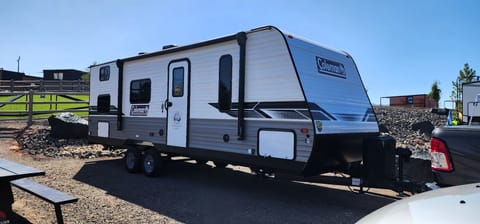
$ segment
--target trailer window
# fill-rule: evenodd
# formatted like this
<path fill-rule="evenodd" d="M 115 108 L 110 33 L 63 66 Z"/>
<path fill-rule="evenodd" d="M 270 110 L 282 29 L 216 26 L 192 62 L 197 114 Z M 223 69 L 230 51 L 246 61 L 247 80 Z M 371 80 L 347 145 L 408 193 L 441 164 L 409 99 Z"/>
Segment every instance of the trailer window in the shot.
<path fill-rule="evenodd" d="M 230 55 L 224 55 L 220 57 L 219 66 L 219 89 L 218 100 L 219 110 L 222 111 L 227 111 L 231 109 L 232 95 L 232 56 Z"/>
<path fill-rule="evenodd" d="M 110 66 L 104 66 L 100 68 L 99 80 L 101 81 L 105 81 L 109 80 L 110 74 Z"/>
<path fill-rule="evenodd" d="M 184 94 L 184 69 L 183 67 L 173 68 L 173 77 L 172 96 L 175 97 L 182 97 Z"/>
<path fill-rule="evenodd" d="M 148 103 L 150 102 L 151 94 L 151 80 L 149 79 L 143 79 L 139 80 L 135 80 L 131 81 L 130 86 L 130 103 L 134 104 L 135 103 Z"/>
<path fill-rule="evenodd" d="M 110 95 L 106 94 L 108 95 L 99 95 L 97 99 L 97 112 L 100 113 L 106 113 L 110 112 Z"/>

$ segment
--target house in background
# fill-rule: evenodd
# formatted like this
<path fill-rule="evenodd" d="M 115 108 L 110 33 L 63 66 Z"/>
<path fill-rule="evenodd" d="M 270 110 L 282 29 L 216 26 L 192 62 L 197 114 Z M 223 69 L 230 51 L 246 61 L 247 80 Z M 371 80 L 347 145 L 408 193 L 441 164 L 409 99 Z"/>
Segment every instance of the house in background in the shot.
<path fill-rule="evenodd" d="M 43 79 L 46 80 L 81 80 L 81 77 L 86 73 L 83 71 L 72 69 L 52 69 L 50 70 L 43 70 Z"/>
<path fill-rule="evenodd" d="M 381 97 L 381 101 L 380 103 L 382 106 L 382 99 L 389 99 L 389 106 L 405 107 L 409 107 L 430 108 L 438 108 L 438 103 L 434 100 L 430 99 L 430 97 L 426 94 L 418 94 L 416 95 L 411 95 L 395 96 Z"/>
<path fill-rule="evenodd" d="M 6 70 L 5 70 L 2 68 L 0 68 L 0 80 L 36 80 L 40 80 L 43 78 L 33 76 L 25 75 L 25 73 Z"/>

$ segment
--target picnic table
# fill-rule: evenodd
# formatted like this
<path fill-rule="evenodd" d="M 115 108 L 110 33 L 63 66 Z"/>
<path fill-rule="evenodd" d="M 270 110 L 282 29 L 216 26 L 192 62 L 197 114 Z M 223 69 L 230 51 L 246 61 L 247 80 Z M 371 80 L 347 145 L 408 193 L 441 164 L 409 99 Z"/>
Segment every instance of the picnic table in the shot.
<path fill-rule="evenodd" d="M 45 175 L 44 171 L 40 170 L 20 164 L 4 159 L 0 158 L 0 215 L 2 211 L 8 220 L 12 213 L 12 205 L 14 201 L 11 185 L 10 181 L 27 177 Z"/>

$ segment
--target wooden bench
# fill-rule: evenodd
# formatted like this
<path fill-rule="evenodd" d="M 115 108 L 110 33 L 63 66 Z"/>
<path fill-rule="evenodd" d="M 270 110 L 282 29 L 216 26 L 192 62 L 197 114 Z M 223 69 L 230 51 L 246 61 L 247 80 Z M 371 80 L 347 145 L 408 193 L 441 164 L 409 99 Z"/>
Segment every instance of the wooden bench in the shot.
<path fill-rule="evenodd" d="M 57 190 L 38 183 L 32 180 L 25 178 L 16 180 L 12 181 L 11 180 L 11 184 L 16 187 L 27 192 L 36 196 L 54 205 L 57 221 L 58 224 L 63 224 L 63 217 L 61 209 L 62 204 L 72 203 L 78 201 L 78 198 L 74 197 L 63 192 Z"/>

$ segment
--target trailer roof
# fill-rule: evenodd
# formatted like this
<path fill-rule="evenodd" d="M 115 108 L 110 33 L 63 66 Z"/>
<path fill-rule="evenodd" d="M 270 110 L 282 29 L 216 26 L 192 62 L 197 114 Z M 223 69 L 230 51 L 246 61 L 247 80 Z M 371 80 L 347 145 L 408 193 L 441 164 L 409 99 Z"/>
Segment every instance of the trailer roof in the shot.
<path fill-rule="evenodd" d="M 200 42 L 187 45 L 183 46 L 174 46 L 170 48 L 157 51 L 149 53 L 146 53 L 135 56 L 110 61 L 98 64 L 92 65 L 88 68 L 107 64 L 112 63 L 119 60 L 125 62 L 146 58 L 169 54 L 176 52 L 197 48 L 214 44 L 224 42 L 235 40 L 237 39 L 237 35 L 242 32 L 237 33 L 229 35 Z M 343 54 L 348 57 L 351 57 L 347 52 L 334 49 L 327 47 L 310 40 L 292 35 L 288 33 L 287 37 L 298 39 L 316 45 L 321 46 L 321 47 L 338 53 Z M 274 29 L 285 35 L 283 31 L 274 26 L 269 25 L 255 28 L 248 31 L 244 31 L 246 34 L 270 29 Z"/>

